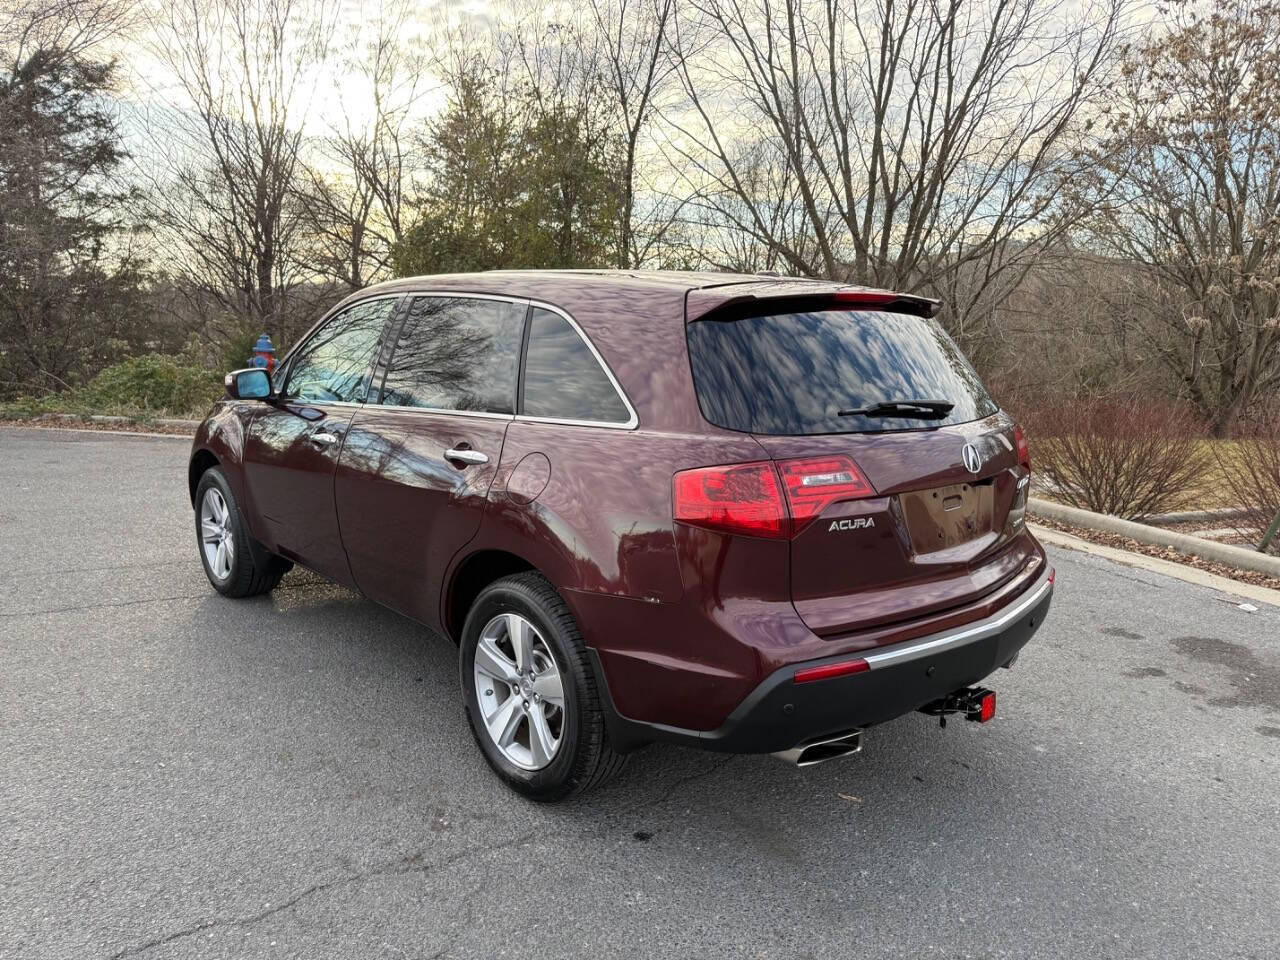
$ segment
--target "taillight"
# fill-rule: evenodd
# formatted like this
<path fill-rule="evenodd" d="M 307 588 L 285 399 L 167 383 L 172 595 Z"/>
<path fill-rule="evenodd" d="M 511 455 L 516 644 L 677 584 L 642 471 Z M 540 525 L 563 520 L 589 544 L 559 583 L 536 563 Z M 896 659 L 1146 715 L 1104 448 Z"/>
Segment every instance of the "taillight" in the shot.
<path fill-rule="evenodd" d="M 1014 427 L 1014 439 L 1017 458 L 1020 464 L 1030 471 L 1031 465 L 1029 451 L 1029 445 L 1023 429 L 1019 424 Z"/>
<path fill-rule="evenodd" d="M 675 520 L 693 525 L 761 537 L 783 539 L 788 535 L 787 514 L 773 464 L 766 461 L 688 470 L 676 474 L 673 481 L 673 513 Z"/>
<path fill-rule="evenodd" d="M 792 521 L 792 536 L 797 534 L 831 504 L 840 501 L 875 496 L 875 491 L 851 458 L 845 456 L 834 456 L 783 461 L 778 464 L 789 504 Z"/>
<path fill-rule="evenodd" d="M 851 459 L 844 456 L 784 460 L 775 466 L 767 461 L 702 468 L 678 472 L 673 479 L 673 517 L 677 521 L 697 526 L 754 536 L 781 539 L 797 534 L 833 502 L 875 496 L 874 489 Z M 780 472 L 783 486 L 777 481 Z"/>

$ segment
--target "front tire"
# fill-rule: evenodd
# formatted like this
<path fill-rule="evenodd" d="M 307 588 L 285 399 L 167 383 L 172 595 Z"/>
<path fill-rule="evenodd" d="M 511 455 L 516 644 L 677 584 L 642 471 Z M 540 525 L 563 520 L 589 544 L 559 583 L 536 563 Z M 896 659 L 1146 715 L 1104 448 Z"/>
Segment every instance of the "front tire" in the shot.
<path fill-rule="evenodd" d="M 200 557 L 207 577 L 214 588 L 223 595 L 234 598 L 250 597 L 272 591 L 293 564 L 268 552 L 250 536 L 238 503 L 220 467 L 211 467 L 201 477 L 196 489 L 195 506 L 195 526 Z"/>
<path fill-rule="evenodd" d="M 626 759 L 610 746 L 597 688 L 583 640 L 571 613 L 553 586 L 538 573 L 523 573 L 501 579 L 480 593 L 467 615 L 460 647 L 460 670 L 465 709 L 475 740 L 495 773 L 514 790 L 536 801 L 555 801 L 589 790 L 617 774 Z"/>

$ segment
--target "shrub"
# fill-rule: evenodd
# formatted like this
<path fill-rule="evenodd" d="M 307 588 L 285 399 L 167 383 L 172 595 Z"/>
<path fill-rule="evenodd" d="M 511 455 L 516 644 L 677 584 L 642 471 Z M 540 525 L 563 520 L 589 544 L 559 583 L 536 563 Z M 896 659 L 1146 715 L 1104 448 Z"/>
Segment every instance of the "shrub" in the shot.
<path fill-rule="evenodd" d="M 1257 408 L 1238 422 L 1236 441 L 1217 445 L 1213 449 L 1222 480 L 1233 501 L 1248 511 L 1234 522 L 1241 533 L 1259 540 L 1280 508 L 1280 399 Z M 1280 554 L 1280 545 L 1273 543 L 1271 550 Z"/>
<path fill-rule="evenodd" d="M 1032 449 L 1034 467 L 1056 485 L 1055 495 L 1074 506 L 1136 520 L 1171 508 L 1201 482 L 1209 459 L 1203 441 L 1206 432 L 1202 423 L 1184 409 L 1147 398 L 1126 396 L 1087 400 L 1067 400 L 1042 409 L 1027 420 L 1035 437 Z"/>
<path fill-rule="evenodd" d="M 87 384 L 68 398 L 69 405 L 87 409 L 136 413 L 202 414 L 222 392 L 218 375 L 186 358 L 155 354 L 147 354 L 130 358 L 104 369 Z"/>

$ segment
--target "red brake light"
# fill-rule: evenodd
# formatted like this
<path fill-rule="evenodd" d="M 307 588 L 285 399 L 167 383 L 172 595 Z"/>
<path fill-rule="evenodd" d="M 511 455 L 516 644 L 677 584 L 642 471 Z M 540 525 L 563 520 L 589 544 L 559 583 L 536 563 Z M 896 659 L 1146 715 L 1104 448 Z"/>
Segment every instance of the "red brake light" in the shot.
<path fill-rule="evenodd" d="M 798 459 L 780 462 L 779 467 L 786 492 L 792 519 L 792 536 L 797 534 L 833 502 L 875 496 L 875 491 L 852 459 L 846 456 Z"/>
<path fill-rule="evenodd" d="M 793 682 L 798 683 L 808 682 L 863 672 L 870 669 L 869 663 L 863 659 L 856 659 L 800 669 L 794 672 Z"/>
<path fill-rule="evenodd" d="M 1031 464 L 1029 452 L 1029 445 L 1023 429 L 1019 424 L 1014 427 L 1014 437 L 1016 453 L 1019 463 L 1023 465 L 1029 472 L 1031 468 Z"/>
<path fill-rule="evenodd" d="M 782 539 L 787 536 L 788 528 L 786 510 L 772 462 L 749 463 L 696 469 L 676 473 L 673 482 L 673 515 L 675 520 L 693 525 L 753 536 Z"/>
<path fill-rule="evenodd" d="M 832 296 L 833 300 L 840 303 L 852 303 L 870 305 L 881 305 L 893 302 L 901 298 L 899 294 L 891 292 L 860 289 L 836 290 Z"/>

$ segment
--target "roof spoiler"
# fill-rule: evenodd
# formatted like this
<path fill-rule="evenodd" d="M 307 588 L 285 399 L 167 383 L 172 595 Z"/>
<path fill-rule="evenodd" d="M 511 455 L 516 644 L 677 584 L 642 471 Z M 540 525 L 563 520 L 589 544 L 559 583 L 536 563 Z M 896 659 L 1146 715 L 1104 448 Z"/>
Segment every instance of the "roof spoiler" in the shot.
<path fill-rule="evenodd" d="M 747 285 L 735 285 L 691 291 L 687 303 L 687 319 L 691 321 L 726 311 L 735 314 L 748 314 L 765 306 L 782 307 L 788 304 L 803 305 L 811 308 L 837 304 L 851 308 L 864 308 L 904 313 L 929 318 L 936 316 L 940 308 L 940 301 L 922 296 L 869 288 L 818 284 L 811 282 L 764 284 L 755 289 Z M 820 288 L 815 290 L 809 284 Z"/>

